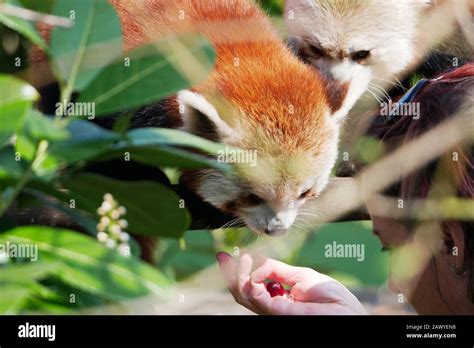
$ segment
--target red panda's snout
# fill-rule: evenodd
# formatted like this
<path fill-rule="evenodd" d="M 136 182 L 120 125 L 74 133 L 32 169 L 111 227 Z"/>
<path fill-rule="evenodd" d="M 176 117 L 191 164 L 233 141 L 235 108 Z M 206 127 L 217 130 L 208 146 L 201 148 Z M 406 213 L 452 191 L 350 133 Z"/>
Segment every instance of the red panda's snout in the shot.
<path fill-rule="evenodd" d="M 294 227 L 302 227 L 305 223 L 302 208 L 307 201 L 314 198 L 322 192 L 326 186 L 337 154 L 335 140 L 333 146 L 325 146 L 320 148 L 320 154 L 310 152 L 295 153 L 279 156 L 258 155 L 255 167 L 248 163 L 237 163 L 233 164 L 235 175 L 225 174 L 215 169 L 200 169 L 186 175 L 186 185 L 190 187 L 205 201 L 225 212 L 235 216 L 235 224 L 244 224 L 256 233 L 272 236 L 281 236 Z"/>

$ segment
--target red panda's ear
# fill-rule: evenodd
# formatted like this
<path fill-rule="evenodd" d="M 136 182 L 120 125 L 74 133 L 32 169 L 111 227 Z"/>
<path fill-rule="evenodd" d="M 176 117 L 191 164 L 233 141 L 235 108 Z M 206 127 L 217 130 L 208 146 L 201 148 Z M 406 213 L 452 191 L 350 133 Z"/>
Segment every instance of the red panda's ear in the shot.
<path fill-rule="evenodd" d="M 220 117 L 215 107 L 200 94 L 188 90 L 184 90 L 177 93 L 176 99 L 179 105 L 180 113 L 182 117 L 183 123 L 182 129 L 190 133 L 215 141 L 221 141 L 227 138 L 233 138 L 236 136 L 236 132 Z"/>

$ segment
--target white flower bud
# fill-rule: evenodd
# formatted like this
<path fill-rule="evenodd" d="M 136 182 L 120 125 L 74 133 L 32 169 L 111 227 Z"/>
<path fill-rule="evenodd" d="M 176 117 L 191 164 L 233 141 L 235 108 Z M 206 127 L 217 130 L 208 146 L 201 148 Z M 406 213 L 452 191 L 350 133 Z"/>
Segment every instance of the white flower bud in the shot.
<path fill-rule="evenodd" d="M 105 226 L 109 225 L 110 223 L 110 218 L 106 216 L 103 216 L 102 218 L 101 216 L 100 223 L 101 224 Z"/>
<path fill-rule="evenodd" d="M 110 211 L 113 208 L 111 203 L 109 201 L 106 201 L 102 202 L 101 208 L 106 212 Z"/>
<path fill-rule="evenodd" d="M 109 238 L 108 234 L 102 231 L 97 233 L 97 239 L 101 242 L 105 242 L 110 239 Z"/>
<path fill-rule="evenodd" d="M 110 231 L 114 236 L 119 237 L 122 231 L 121 227 L 119 225 L 115 224 L 111 226 L 110 227 Z"/>
<path fill-rule="evenodd" d="M 103 200 L 108 202 L 111 203 L 115 200 L 114 199 L 113 197 L 110 193 L 106 193 L 105 195 L 104 193 Z"/>
<path fill-rule="evenodd" d="M 116 244 L 116 241 L 112 239 L 108 239 L 105 243 L 106 246 L 111 249 L 115 248 Z"/>
<path fill-rule="evenodd" d="M 118 222 L 119 226 L 123 229 L 126 229 L 128 227 L 128 223 L 127 220 L 123 219 L 120 219 Z"/>
<path fill-rule="evenodd" d="M 123 256 L 130 256 L 131 253 L 129 244 L 127 243 L 120 243 L 118 247 L 118 252 Z"/>
<path fill-rule="evenodd" d="M 124 242 L 128 242 L 130 239 L 130 235 L 128 233 L 124 232 L 122 232 L 119 237 L 120 240 Z"/>
<path fill-rule="evenodd" d="M 115 220 L 119 219 L 120 217 L 120 213 L 116 210 L 112 210 L 110 213 L 111 218 Z"/>

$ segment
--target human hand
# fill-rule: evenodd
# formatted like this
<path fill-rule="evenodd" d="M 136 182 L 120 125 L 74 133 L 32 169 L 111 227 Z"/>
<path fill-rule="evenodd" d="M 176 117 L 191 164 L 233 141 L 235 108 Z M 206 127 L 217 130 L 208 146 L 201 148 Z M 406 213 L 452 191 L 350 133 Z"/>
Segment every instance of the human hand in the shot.
<path fill-rule="evenodd" d="M 309 268 L 291 266 L 279 261 L 267 259 L 251 271 L 255 262 L 249 254 L 243 254 L 238 260 L 226 253 L 221 252 L 216 255 L 221 270 L 230 291 L 237 302 L 254 312 L 260 314 L 287 315 L 326 315 L 349 314 L 367 314 L 362 305 L 352 293 L 334 279 Z M 292 287 L 286 295 L 271 297 L 264 282 L 267 278 L 287 285 Z"/>

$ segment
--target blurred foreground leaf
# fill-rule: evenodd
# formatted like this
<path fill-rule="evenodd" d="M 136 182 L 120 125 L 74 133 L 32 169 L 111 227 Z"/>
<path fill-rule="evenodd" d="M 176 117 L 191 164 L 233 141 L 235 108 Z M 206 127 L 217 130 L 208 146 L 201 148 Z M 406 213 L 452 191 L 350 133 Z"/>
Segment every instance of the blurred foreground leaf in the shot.
<path fill-rule="evenodd" d="M 33 43 L 42 49 L 47 51 L 48 47 L 41 36 L 36 29 L 33 23 L 24 19 L 11 15 L 3 13 L 0 13 L 0 22 L 11 29 L 16 31 L 21 34 Z M 22 4 L 17 0 L 6 0 L 6 4 L 22 8 Z"/>
<path fill-rule="evenodd" d="M 104 67 L 122 53 L 122 40 L 119 19 L 115 9 L 105 0 L 57 0 L 53 10 L 53 15 L 69 18 L 74 21 L 74 26 L 70 28 L 55 27 L 51 34 L 51 53 L 56 71 L 60 81 L 68 81 L 68 93 L 85 88 L 97 75 Z"/>
<path fill-rule="evenodd" d="M 122 300 L 151 293 L 164 296 L 164 288 L 170 284 L 168 279 L 155 269 L 133 257 L 124 257 L 114 250 L 109 249 L 93 238 L 72 231 L 39 226 L 27 226 L 15 228 L 1 235 L 2 240 L 7 240 L 11 243 L 37 245 L 38 247 L 40 260 L 60 262 L 61 266 L 52 274 L 66 283 L 85 290 L 111 300 Z"/>
<path fill-rule="evenodd" d="M 0 75 L 0 147 L 21 127 L 22 127 L 26 116 L 34 101 L 38 99 L 39 95 L 37 91 L 30 85 L 16 78 L 6 75 Z"/>
<path fill-rule="evenodd" d="M 86 102 L 95 103 L 96 115 L 102 115 L 130 108 L 149 104 L 164 98 L 193 85 L 205 79 L 213 67 L 215 56 L 214 50 L 207 40 L 200 36 L 192 34 L 183 35 L 165 38 L 155 43 L 128 53 L 106 68 L 96 78 L 79 96 L 79 102 Z M 188 75 L 185 67 L 192 72 L 193 77 Z"/>
<path fill-rule="evenodd" d="M 372 223 L 368 221 L 348 222 L 332 223 L 324 225 L 315 232 L 310 234 L 307 238 L 302 249 L 298 252 L 294 261 L 295 265 L 311 267 L 320 272 L 337 277 L 345 274 L 358 281 L 360 285 L 380 285 L 384 283 L 387 277 L 388 267 L 388 255 L 381 252 L 381 246 L 378 238 L 373 235 L 372 230 Z M 350 249 L 355 253 L 338 255 L 336 249 L 341 247 Z M 357 254 L 357 250 L 363 251 L 361 258 Z"/>

